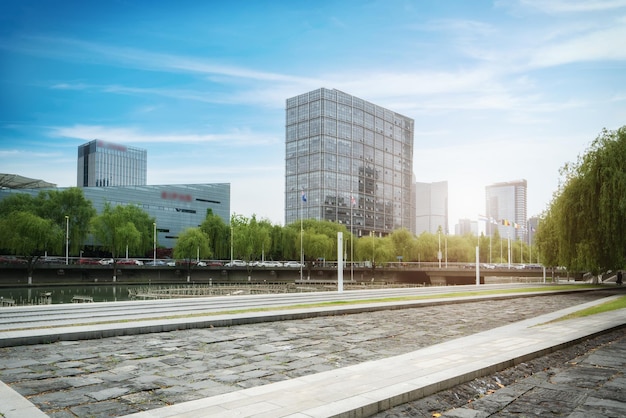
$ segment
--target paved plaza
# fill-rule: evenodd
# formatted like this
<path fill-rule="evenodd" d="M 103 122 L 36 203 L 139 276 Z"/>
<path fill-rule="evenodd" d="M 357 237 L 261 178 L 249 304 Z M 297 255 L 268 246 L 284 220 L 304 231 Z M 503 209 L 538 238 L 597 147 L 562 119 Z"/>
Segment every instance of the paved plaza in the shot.
<path fill-rule="evenodd" d="M 304 377 L 323 374 L 413 353 L 435 345 L 456 340 L 567 308 L 598 300 L 615 291 L 599 291 L 499 300 L 490 300 L 383 311 L 216 328 L 196 329 L 78 341 L 64 341 L 48 344 L 0 348 L 0 380 L 49 417 L 119 417 L 144 411 L 154 411 L 156 417 L 180 415 L 157 415 L 171 405 L 185 405 L 192 401 L 213 398 L 279 383 L 288 383 Z M 623 383 L 623 364 L 617 361 L 618 372 L 601 375 L 612 382 Z M 412 416 L 410 405 L 403 409 L 392 409 L 379 416 Z M 449 416 L 482 417 L 470 409 L 466 411 L 447 412 Z M 625 342 L 616 335 L 614 350 L 623 350 Z M 570 373 L 570 380 L 567 374 L 556 379 L 559 383 L 577 381 Z M 590 356 L 589 368 L 599 361 Z"/>

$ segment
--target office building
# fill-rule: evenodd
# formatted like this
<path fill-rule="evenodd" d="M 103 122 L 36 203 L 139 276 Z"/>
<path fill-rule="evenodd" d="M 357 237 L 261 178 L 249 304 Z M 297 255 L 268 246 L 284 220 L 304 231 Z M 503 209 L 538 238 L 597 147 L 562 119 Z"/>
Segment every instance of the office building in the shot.
<path fill-rule="evenodd" d="M 364 100 L 334 89 L 321 88 L 286 100 L 286 128 L 285 223 L 289 224 L 303 218 L 333 221 L 344 225 L 357 236 L 367 235 L 372 232 L 380 236 L 388 234 L 399 228 L 410 230 L 414 219 L 414 203 L 411 199 L 414 123 L 412 119 Z"/>
<path fill-rule="evenodd" d="M 96 139 L 78 147 L 77 187 L 100 187 L 123 186 L 139 186 L 146 185 L 147 173 L 147 154 L 146 150 Z"/>
<path fill-rule="evenodd" d="M 458 224 L 455 225 L 455 235 L 459 236 L 468 235 L 480 236 L 479 226 L 479 222 L 466 218 L 462 219 L 459 219 Z"/>
<path fill-rule="evenodd" d="M 434 234 L 438 233 L 441 227 L 441 233 L 445 234 L 449 234 L 448 211 L 448 181 L 441 181 L 432 183 L 415 182 L 415 234 L 419 235 L 423 232 L 428 232 Z"/>
<path fill-rule="evenodd" d="M 205 219 L 209 208 L 216 215 L 220 216 L 226 224 L 230 224 L 230 183 L 216 183 L 214 184 L 189 184 L 104 187 L 88 187 L 82 189 L 85 199 L 91 201 L 98 215 L 102 213 L 107 202 L 113 205 L 136 205 L 156 220 L 157 228 L 157 242 L 160 247 L 171 248 L 175 246 L 178 235 L 187 228 L 200 226 Z M 14 193 L 28 193 L 35 196 L 44 189 L 6 189 L 0 190 L 0 200 Z M 57 188 L 53 190 L 62 191 L 66 188 Z M 93 242 L 86 242 L 87 245 L 98 244 Z"/>
<path fill-rule="evenodd" d="M 518 180 L 509 182 L 496 183 L 486 187 L 486 217 L 494 222 L 487 222 L 487 234 L 492 235 L 497 227 L 500 236 L 503 238 L 517 239 L 525 241 L 527 234 L 527 180 Z"/>

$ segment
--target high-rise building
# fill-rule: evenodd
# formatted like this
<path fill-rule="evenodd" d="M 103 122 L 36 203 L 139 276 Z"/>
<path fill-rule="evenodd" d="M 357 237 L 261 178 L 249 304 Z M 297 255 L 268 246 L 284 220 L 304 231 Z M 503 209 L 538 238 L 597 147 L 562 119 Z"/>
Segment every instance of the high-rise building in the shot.
<path fill-rule="evenodd" d="M 429 183 L 415 182 L 415 234 L 418 235 L 425 231 L 434 234 L 438 233 L 440 227 L 442 233 L 449 234 L 448 213 L 448 181 L 441 181 L 439 182 Z"/>
<path fill-rule="evenodd" d="M 146 185 L 147 179 L 147 150 L 99 140 L 94 140 L 78 147 L 77 186 L 82 187 L 138 186 Z"/>
<path fill-rule="evenodd" d="M 401 227 L 410 231 L 414 216 L 414 204 L 411 198 L 414 124 L 414 120 L 364 100 L 334 89 L 321 88 L 286 100 L 286 160 L 285 223 L 289 224 L 299 219 L 308 218 L 334 221 L 345 225 L 358 237 L 372 232 L 383 236 Z"/>
<path fill-rule="evenodd" d="M 486 210 L 487 218 L 493 221 L 487 223 L 487 234 L 492 235 L 496 227 L 501 238 L 507 238 L 524 240 L 527 235 L 527 180 L 518 180 L 509 182 L 496 183 L 486 187 Z"/>

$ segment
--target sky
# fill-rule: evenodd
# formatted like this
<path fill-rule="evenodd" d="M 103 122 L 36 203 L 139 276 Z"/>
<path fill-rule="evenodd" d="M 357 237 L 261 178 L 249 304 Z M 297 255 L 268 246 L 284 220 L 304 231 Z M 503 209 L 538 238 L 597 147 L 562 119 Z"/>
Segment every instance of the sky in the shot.
<path fill-rule="evenodd" d="M 415 119 L 413 171 L 418 182 L 448 181 L 450 231 L 461 217 L 475 220 L 485 212 L 485 186 L 524 178 L 528 183 L 528 217 L 539 215 L 548 207 L 561 182 L 560 168 L 579 159 L 603 129 L 614 130 L 626 124 L 626 0 L 407 0 L 173 1 L 121 0 L 100 1 L 6 0 L 0 2 L 0 172 L 41 179 L 65 187 L 77 186 L 77 147 L 96 138 L 148 150 L 147 184 L 231 183 L 231 212 L 284 224 L 285 152 L 285 99 L 322 87 L 340 90 Z"/>

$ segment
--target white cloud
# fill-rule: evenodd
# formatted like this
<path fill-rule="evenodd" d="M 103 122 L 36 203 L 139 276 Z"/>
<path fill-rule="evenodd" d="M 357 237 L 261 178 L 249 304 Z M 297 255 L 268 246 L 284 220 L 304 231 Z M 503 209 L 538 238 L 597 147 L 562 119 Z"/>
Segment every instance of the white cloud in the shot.
<path fill-rule="evenodd" d="M 211 134 L 179 133 L 159 134 L 144 132 L 135 128 L 88 125 L 72 125 L 74 126 L 56 127 L 50 128 L 50 136 L 57 137 L 75 138 L 86 141 L 90 141 L 94 139 L 99 139 L 129 144 L 152 143 L 189 144 L 214 143 L 222 143 L 230 145 L 261 145 L 270 143 L 276 141 L 266 135 L 235 129 L 229 132 L 218 134 Z"/>
<path fill-rule="evenodd" d="M 552 14 L 567 13 L 592 12 L 613 10 L 622 8 L 626 8 L 626 0 L 520 0 L 520 4 L 525 7 L 539 10 L 543 12 Z"/>
<path fill-rule="evenodd" d="M 613 61 L 626 59 L 626 48 L 624 48 L 624 41 L 626 38 L 626 25 L 622 23 L 612 27 L 595 31 L 566 40 L 541 47 L 530 57 L 530 67 L 547 67 L 580 62 L 599 61 Z"/>

